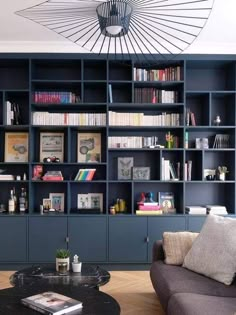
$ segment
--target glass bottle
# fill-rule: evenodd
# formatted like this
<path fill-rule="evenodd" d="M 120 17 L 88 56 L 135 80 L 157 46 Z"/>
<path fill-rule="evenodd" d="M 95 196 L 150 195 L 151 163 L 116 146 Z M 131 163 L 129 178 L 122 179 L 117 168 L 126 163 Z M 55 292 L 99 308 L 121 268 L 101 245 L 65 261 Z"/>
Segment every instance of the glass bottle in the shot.
<path fill-rule="evenodd" d="M 8 202 L 8 209 L 9 213 L 14 213 L 15 211 L 15 202 L 14 197 L 13 190 L 14 189 L 10 190 L 10 196 Z"/>
<path fill-rule="evenodd" d="M 25 193 L 25 189 L 23 188 L 21 188 L 21 192 L 19 200 L 19 208 L 20 212 L 25 212 L 26 210 L 26 204 Z"/>

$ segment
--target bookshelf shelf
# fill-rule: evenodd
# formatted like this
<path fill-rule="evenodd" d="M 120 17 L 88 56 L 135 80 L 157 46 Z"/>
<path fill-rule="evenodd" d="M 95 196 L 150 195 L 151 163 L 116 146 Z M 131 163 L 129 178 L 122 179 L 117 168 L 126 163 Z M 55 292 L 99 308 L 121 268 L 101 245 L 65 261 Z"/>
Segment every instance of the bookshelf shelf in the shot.
<path fill-rule="evenodd" d="M 37 263 L 42 260 L 34 249 L 42 247 L 47 239 L 51 240 L 43 262 L 54 261 L 55 248 L 67 247 L 72 251 L 79 252 L 84 262 L 109 263 L 146 263 L 151 261 L 151 243 L 160 236 L 162 230 L 199 230 L 205 217 L 194 217 L 186 214 L 185 207 L 193 205 L 220 204 L 227 208 L 229 215 L 236 216 L 236 201 L 235 197 L 236 179 L 236 56 L 216 56 L 209 61 L 209 56 L 183 55 L 177 60 L 159 62 L 155 65 L 145 59 L 136 64 L 132 59 L 119 60 L 113 59 L 107 60 L 105 55 L 97 58 L 90 55 L 34 54 L 1 54 L 0 62 L 0 169 L 14 176 L 14 180 L 1 180 L 0 203 L 7 206 L 10 191 L 14 186 L 18 196 L 22 187 L 27 190 L 29 202 L 28 212 L 23 215 L 18 212 L 12 215 L 0 212 L 0 240 L 6 240 L 7 226 L 12 229 L 12 246 L 23 250 L 19 260 L 15 262 L 10 253 L 3 260 L 0 256 L 0 265 L 5 262 L 20 263 Z M 158 200 L 158 192 L 173 192 L 176 214 L 153 216 L 136 216 L 137 204 L 143 192 L 152 192 L 154 201 Z M 29 153 L 28 162 L 5 162 L 5 132 L 27 132 L 29 136 Z M 58 163 L 40 163 L 40 134 L 42 133 L 62 133 L 64 138 L 63 149 L 63 159 Z M 89 134 L 92 138 L 95 133 L 102 135 L 98 162 L 91 158 L 89 163 L 79 160 L 78 134 Z M 78 213 L 78 194 L 94 194 L 101 203 L 101 213 L 82 214 Z M 52 194 L 64 195 L 64 213 L 40 213 L 40 206 Z M 125 179 L 119 179 L 118 164 L 118 158 L 132 159 L 133 166 L 151 172 L 148 178 L 134 179 L 132 169 L 124 167 L 119 171 L 130 175 Z M 64 179 L 60 181 L 33 180 L 34 168 L 42 165 L 43 173 L 61 171 Z M 206 180 L 206 170 L 214 170 L 219 166 L 227 166 L 226 181 Z M 19 125 L 9 123 L 8 108 L 14 108 L 13 104 L 18 104 L 20 109 Z M 80 169 L 96 169 L 93 180 L 74 180 Z M 120 211 L 115 215 L 110 213 L 110 208 L 120 200 L 125 201 L 125 212 Z M 87 252 L 87 240 L 92 244 L 98 236 L 99 249 L 94 249 L 95 257 Z M 166 136 L 170 134 L 175 138 L 175 147 L 167 147 Z M 228 137 L 225 145 L 214 145 L 217 135 L 220 140 L 224 134 Z M 207 139 L 208 147 L 196 147 L 196 139 Z M 137 122 L 137 116 L 154 120 L 143 123 Z M 15 180 L 16 176 L 22 177 L 25 172 L 27 180 Z M 73 115 L 82 120 L 68 120 L 69 115 Z M 215 125 L 215 117 L 220 115 L 220 125 Z M 35 114 L 40 116 L 41 122 L 32 120 Z M 160 124 L 156 122 L 157 116 L 173 118 L 163 118 Z M 112 122 L 110 112 L 118 114 Z M 147 237 L 151 238 L 149 244 L 142 242 Z M 163 162 L 167 168 L 163 173 Z M 1 225 L 2 218 L 8 219 Z M 21 242 L 21 246 L 17 239 L 19 235 Z M 69 235 L 71 241 L 65 241 Z M 138 145 L 132 142 L 138 140 Z"/>

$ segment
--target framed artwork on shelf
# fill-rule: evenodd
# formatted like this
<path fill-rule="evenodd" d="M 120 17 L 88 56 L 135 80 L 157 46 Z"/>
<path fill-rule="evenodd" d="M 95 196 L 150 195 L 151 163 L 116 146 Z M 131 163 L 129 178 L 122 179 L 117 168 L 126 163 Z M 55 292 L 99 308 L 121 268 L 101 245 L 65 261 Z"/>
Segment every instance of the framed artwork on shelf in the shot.
<path fill-rule="evenodd" d="M 84 163 L 97 163 L 101 162 L 101 134 L 99 133 L 78 133 L 77 140 L 77 162 Z"/>
<path fill-rule="evenodd" d="M 117 159 L 118 165 L 117 169 L 118 173 L 118 180 L 128 180 L 132 179 L 132 170 L 134 162 L 134 158 L 132 157 L 118 157 L 118 161 Z"/>
<path fill-rule="evenodd" d="M 5 135 L 5 147 L 4 162 L 17 162 L 15 163 L 24 162 L 28 162 L 28 133 L 26 132 L 6 132 Z"/>
<path fill-rule="evenodd" d="M 50 211 L 48 210 L 52 208 L 52 203 L 50 198 L 44 198 L 43 201 L 43 210 L 46 211 Z"/>
<path fill-rule="evenodd" d="M 132 171 L 133 180 L 150 180 L 150 167 L 134 167 L 133 166 Z"/>
<path fill-rule="evenodd" d="M 82 209 L 91 208 L 90 203 L 90 201 L 89 194 L 78 194 L 77 197 L 77 207 L 78 209 Z"/>
<path fill-rule="evenodd" d="M 91 208 L 96 208 L 100 209 L 100 212 L 104 211 L 103 210 L 103 193 L 92 193 L 88 194 L 90 195 L 90 202 Z"/>
<path fill-rule="evenodd" d="M 55 209 L 55 211 L 62 212 L 64 212 L 64 193 L 50 193 L 49 197 L 51 201 L 51 208 Z"/>
<path fill-rule="evenodd" d="M 41 132 L 40 135 L 40 162 L 44 162 L 44 159 L 47 158 L 55 157 L 55 158 L 59 159 L 60 163 L 64 161 L 64 133 L 55 133 Z"/>

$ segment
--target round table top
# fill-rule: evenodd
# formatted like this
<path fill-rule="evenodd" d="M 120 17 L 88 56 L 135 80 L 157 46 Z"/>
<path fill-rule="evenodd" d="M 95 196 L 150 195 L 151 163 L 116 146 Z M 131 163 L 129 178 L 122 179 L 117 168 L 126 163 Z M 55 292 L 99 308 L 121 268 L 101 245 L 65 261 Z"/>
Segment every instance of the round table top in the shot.
<path fill-rule="evenodd" d="M 75 299 L 80 301 L 84 304 L 82 308 L 70 314 L 89 315 L 120 315 L 120 307 L 117 301 L 109 295 L 97 290 L 90 288 L 86 288 L 78 286 L 72 286 L 57 284 L 52 284 L 35 282 L 34 286 L 14 287 L 2 290 L 0 290 L 0 314 L 13 315 L 35 315 L 40 313 L 22 304 L 21 303 L 21 299 L 37 294 L 45 292 L 50 291 L 56 292 Z"/>
<path fill-rule="evenodd" d="M 49 264 L 41 266 L 38 265 L 23 269 L 16 272 L 10 277 L 10 283 L 14 286 L 22 287 L 26 285 L 29 286 L 34 286 L 36 281 L 44 282 L 51 284 L 59 284 L 66 285 L 79 286 L 93 288 L 97 288 L 102 285 L 106 284 L 110 280 L 110 276 L 109 272 L 104 269 L 97 266 L 93 266 L 88 264 L 82 264 L 82 270 L 78 273 L 70 271 L 65 274 L 61 274 L 57 272 L 54 264 Z"/>

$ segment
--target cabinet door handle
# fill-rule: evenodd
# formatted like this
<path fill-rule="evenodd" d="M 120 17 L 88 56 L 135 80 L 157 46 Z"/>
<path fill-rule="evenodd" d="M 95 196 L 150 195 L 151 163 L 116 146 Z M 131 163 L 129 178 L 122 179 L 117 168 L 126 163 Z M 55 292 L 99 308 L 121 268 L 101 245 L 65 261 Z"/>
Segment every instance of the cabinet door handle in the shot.
<path fill-rule="evenodd" d="M 145 242 L 148 243 L 149 243 L 149 239 L 148 235 L 145 239 Z"/>
<path fill-rule="evenodd" d="M 68 243 L 69 243 L 69 239 L 68 235 L 65 239 L 65 242 Z"/>

